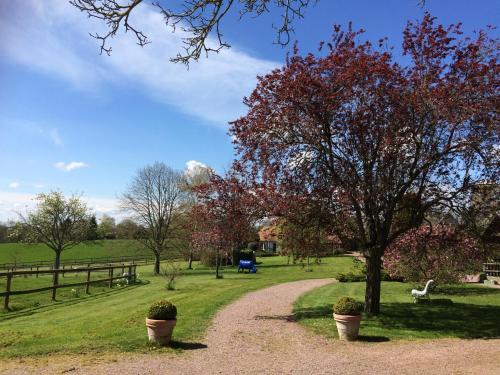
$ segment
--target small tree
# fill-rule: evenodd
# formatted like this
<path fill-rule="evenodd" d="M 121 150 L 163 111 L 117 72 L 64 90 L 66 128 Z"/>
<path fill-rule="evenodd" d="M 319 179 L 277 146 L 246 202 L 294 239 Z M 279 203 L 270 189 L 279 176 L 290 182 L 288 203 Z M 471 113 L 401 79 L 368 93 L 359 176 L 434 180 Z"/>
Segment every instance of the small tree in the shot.
<path fill-rule="evenodd" d="M 408 232 L 402 236 L 387 249 L 384 258 L 384 266 L 391 277 L 400 277 L 410 281 L 423 281 L 431 279 L 442 282 L 456 282 L 469 272 L 477 272 L 481 270 L 484 253 L 476 240 L 463 233 L 459 232 L 454 228 L 446 225 L 439 225 L 435 226 L 425 225 Z"/>
<path fill-rule="evenodd" d="M 220 256 L 222 252 L 229 254 L 234 250 L 243 248 L 252 237 L 254 223 L 260 216 L 260 209 L 255 196 L 233 174 L 224 178 L 212 173 L 209 182 L 196 187 L 197 197 L 197 202 L 193 207 L 190 213 L 192 223 L 191 242 L 193 247 L 199 251 L 214 251 L 216 259 L 216 277 L 219 277 Z"/>
<path fill-rule="evenodd" d="M 98 239 L 99 238 L 98 231 L 98 224 L 95 215 L 91 215 L 89 219 L 88 228 L 87 240 L 93 241 Z"/>
<path fill-rule="evenodd" d="M 166 282 L 166 289 L 169 290 L 174 290 L 175 288 L 175 284 L 178 278 L 181 274 L 181 268 L 179 263 L 178 263 L 174 260 L 167 260 L 166 265 L 162 267 L 162 274 L 165 278 Z"/>
<path fill-rule="evenodd" d="M 118 239 L 127 239 L 131 240 L 133 239 L 137 239 L 141 230 L 141 227 L 131 219 L 123 219 L 121 222 L 116 225 L 116 235 Z"/>
<path fill-rule="evenodd" d="M 33 243 L 38 242 L 42 242 L 55 252 L 54 269 L 59 269 L 61 254 L 63 251 L 73 247 L 87 239 L 89 226 L 89 214 L 86 205 L 79 197 L 73 196 L 69 198 L 65 198 L 61 192 L 54 191 L 47 194 L 40 194 L 36 196 L 37 208 L 31 212 L 28 212 L 26 216 L 19 215 L 21 220 L 23 240 Z M 54 273 L 54 283 L 58 284 L 58 274 Z"/>
<path fill-rule="evenodd" d="M 139 237 L 146 247 L 152 251 L 155 257 L 154 274 L 160 274 L 160 259 L 162 254 L 168 247 L 169 242 L 174 236 L 174 228 L 171 221 L 184 200 L 186 195 L 183 189 L 184 177 L 181 172 L 174 170 L 163 163 L 155 162 L 154 164 L 140 169 L 127 190 L 121 199 L 122 207 L 132 213 L 136 222 L 144 226 L 144 233 Z"/>
<path fill-rule="evenodd" d="M 189 169 L 185 170 L 184 175 L 185 177 L 183 187 L 187 198 L 182 208 L 182 212 L 176 218 L 178 225 L 178 231 L 177 231 L 179 243 L 179 249 L 188 262 L 188 269 L 192 270 L 192 263 L 194 258 L 200 254 L 192 239 L 191 234 L 198 231 L 197 226 L 197 221 L 192 219 L 193 212 L 192 211 L 198 200 L 196 189 L 202 185 L 206 184 L 209 182 L 212 169 L 201 164 Z"/>
<path fill-rule="evenodd" d="M 104 239 L 115 239 L 116 237 L 116 223 L 114 218 L 106 214 L 104 214 L 101 218 L 100 222 L 98 226 L 98 232 L 99 238 Z"/>

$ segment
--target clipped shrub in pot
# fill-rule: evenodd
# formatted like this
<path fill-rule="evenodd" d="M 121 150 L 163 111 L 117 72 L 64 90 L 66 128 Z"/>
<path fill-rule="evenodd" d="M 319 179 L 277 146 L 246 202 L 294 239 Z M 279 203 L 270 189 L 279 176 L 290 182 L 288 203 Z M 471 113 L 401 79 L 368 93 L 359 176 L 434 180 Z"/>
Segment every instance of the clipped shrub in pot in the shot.
<path fill-rule="evenodd" d="M 337 329 L 341 340 L 352 341 L 357 340 L 361 318 L 361 313 L 363 309 L 363 304 L 349 297 L 341 297 L 333 307 L 333 316 L 336 322 Z"/>
<path fill-rule="evenodd" d="M 169 301 L 165 300 L 161 300 L 154 303 L 150 306 L 146 320 L 146 325 L 148 333 L 149 342 L 161 345 L 166 345 L 170 342 L 173 330 L 176 324 L 177 308 Z"/>

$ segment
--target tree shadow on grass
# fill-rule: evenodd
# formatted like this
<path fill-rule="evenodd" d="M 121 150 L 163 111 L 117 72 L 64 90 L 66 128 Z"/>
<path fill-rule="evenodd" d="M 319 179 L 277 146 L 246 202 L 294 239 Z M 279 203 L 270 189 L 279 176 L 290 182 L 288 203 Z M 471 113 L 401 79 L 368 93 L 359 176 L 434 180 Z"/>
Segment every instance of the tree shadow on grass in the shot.
<path fill-rule="evenodd" d="M 467 304 L 463 303 L 444 303 L 445 301 L 437 300 L 426 304 L 400 303 L 382 303 L 381 308 L 382 313 L 377 316 L 366 317 L 366 324 L 389 329 L 396 329 L 413 330 L 417 332 L 425 331 L 431 334 L 434 333 L 439 335 L 470 339 L 471 338 L 500 338 L 500 306 Z"/>
<path fill-rule="evenodd" d="M 382 329 L 387 331 L 387 335 L 390 336 L 391 331 L 414 331 L 417 336 L 427 337 L 454 337 L 468 339 L 478 338 L 489 339 L 500 338 L 500 306 L 467 304 L 463 303 L 453 303 L 449 300 L 442 299 L 420 304 L 408 303 L 381 303 L 381 314 L 374 316 L 364 315 L 362 325 L 366 328 Z M 294 316 L 297 321 L 307 319 L 332 319 L 332 309 L 330 305 L 322 305 L 294 310 Z M 387 341 L 383 337 L 362 336 L 359 340 L 372 342 Z"/>
<path fill-rule="evenodd" d="M 435 289 L 431 291 L 431 298 L 433 294 L 438 295 L 463 296 L 493 295 L 496 295 L 500 300 L 500 289 L 488 288 L 479 284 L 477 285 L 472 285 L 465 287 L 462 285 L 445 285 L 436 287 Z"/>

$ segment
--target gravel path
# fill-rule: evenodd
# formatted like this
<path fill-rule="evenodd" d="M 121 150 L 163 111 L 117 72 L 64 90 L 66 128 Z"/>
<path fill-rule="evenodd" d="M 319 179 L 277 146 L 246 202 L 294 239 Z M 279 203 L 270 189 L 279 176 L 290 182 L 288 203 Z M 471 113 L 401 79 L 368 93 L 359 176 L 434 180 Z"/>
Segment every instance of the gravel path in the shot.
<path fill-rule="evenodd" d="M 300 295 L 310 290 L 334 282 L 328 279 L 292 282 L 271 287 L 248 294 L 221 310 L 216 316 L 203 342 L 207 347 L 186 351 L 183 355 L 161 354 L 132 354 L 100 359 L 76 357 L 52 358 L 43 363 L 12 363 L 3 369 L 10 374 L 53 374 L 57 373 L 78 374 L 173 374 L 177 375 L 192 374 L 305 374 L 309 375 L 332 374 L 500 374 L 500 339 L 488 340 L 463 340 L 459 339 L 377 343 L 359 342 L 347 343 L 312 335 L 290 319 L 292 304 Z"/>

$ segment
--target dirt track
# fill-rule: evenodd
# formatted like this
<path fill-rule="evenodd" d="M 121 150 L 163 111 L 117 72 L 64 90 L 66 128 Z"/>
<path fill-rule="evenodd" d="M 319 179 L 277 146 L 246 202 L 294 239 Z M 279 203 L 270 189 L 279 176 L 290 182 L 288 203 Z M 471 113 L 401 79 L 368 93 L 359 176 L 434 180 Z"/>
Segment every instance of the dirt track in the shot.
<path fill-rule="evenodd" d="M 305 292 L 334 281 L 325 279 L 293 282 L 271 287 L 247 294 L 219 312 L 201 345 L 195 346 L 182 355 L 160 354 L 134 354 L 105 357 L 99 359 L 86 357 L 56 357 L 49 360 L 4 363 L 0 368 L 7 374 L 135 374 L 305 374 L 309 375 L 326 374 L 500 374 L 500 339 L 488 340 L 463 340 L 459 339 L 377 343 L 361 342 L 347 343 L 312 335 L 290 319 L 293 301 Z"/>

